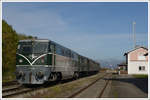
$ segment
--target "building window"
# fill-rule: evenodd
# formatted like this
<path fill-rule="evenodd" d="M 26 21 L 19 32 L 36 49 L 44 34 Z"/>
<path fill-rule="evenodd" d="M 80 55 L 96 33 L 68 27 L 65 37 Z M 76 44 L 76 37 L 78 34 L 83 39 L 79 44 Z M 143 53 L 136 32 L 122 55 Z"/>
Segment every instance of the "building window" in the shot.
<path fill-rule="evenodd" d="M 139 52 L 138 55 L 138 60 L 146 60 L 146 57 L 145 57 L 143 52 Z"/>
<path fill-rule="evenodd" d="M 139 66 L 139 71 L 144 71 L 145 70 L 145 66 Z"/>

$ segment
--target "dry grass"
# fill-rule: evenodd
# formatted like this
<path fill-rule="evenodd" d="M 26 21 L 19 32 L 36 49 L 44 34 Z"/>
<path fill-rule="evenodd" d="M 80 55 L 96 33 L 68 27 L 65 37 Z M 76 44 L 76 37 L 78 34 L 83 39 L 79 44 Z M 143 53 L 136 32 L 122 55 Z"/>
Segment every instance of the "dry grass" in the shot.
<path fill-rule="evenodd" d="M 132 75 L 136 78 L 148 78 L 148 75 L 142 74 L 140 75 Z"/>

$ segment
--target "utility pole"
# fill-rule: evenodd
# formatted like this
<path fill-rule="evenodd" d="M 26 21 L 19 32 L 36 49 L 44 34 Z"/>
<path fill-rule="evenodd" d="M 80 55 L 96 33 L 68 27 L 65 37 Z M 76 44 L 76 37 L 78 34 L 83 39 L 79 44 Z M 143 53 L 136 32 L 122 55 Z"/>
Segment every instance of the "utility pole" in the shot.
<path fill-rule="evenodd" d="M 133 21 L 132 25 L 133 23 L 133 44 L 134 42 L 133 48 L 136 48 L 136 39 L 135 32 L 135 28 L 136 22 Z"/>

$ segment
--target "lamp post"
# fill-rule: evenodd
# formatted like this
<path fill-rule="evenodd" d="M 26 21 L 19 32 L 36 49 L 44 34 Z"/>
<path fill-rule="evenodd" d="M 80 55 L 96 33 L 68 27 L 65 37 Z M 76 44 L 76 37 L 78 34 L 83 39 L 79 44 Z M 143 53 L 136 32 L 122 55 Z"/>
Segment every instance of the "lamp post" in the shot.
<path fill-rule="evenodd" d="M 132 25 L 133 23 L 133 38 L 134 46 L 132 47 L 136 48 L 136 41 L 135 32 L 135 28 L 136 22 L 133 21 Z"/>

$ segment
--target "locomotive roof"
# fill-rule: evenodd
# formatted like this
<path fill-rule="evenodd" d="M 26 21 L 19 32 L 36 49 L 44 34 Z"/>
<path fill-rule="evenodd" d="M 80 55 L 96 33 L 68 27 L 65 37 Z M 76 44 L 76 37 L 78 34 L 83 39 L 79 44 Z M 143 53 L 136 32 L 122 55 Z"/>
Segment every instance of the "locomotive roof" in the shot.
<path fill-rule="evenodd" d="M 18 42 L 30 42 L 34 41 L 41 42 L 49 42 L 51 40 L 45 39 L 27 39 L 25 40 L 21 40 Z"/>

